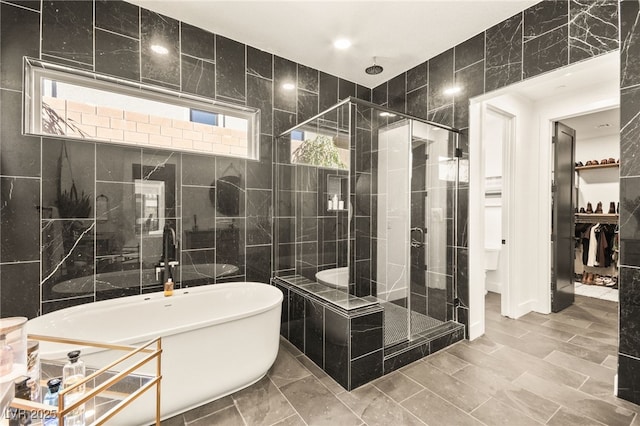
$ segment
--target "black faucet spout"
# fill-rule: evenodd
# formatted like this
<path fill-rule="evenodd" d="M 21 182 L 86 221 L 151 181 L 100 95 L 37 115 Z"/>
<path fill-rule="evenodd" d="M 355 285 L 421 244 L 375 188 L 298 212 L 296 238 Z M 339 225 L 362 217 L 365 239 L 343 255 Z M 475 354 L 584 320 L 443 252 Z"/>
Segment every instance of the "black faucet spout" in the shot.
<path fill-rule="evenodd" d="M 165 224 L 163 229 L 162 248 L 162 255 L 158 265 L 156 267 L 156 277 L 157 279 L 159 274 L 162 270 L 164 274 L 163 279 L 165 283 L 170 278 L 173 280 L 172 268 L 178 265 L 176 254 L 177 248 L 175 231 L 169 224 Z"/>

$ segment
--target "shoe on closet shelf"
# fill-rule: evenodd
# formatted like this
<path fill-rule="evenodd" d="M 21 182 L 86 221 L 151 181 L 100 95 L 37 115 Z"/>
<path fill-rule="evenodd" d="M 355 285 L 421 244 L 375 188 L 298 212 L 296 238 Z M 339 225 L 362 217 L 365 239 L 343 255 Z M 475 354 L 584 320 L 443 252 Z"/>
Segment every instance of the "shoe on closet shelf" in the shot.
<path fill-rule="evenodd" d="M 608 161 L 609 164 L 615 164 L 616 162 L 617 161 L 613 158 L 609 158 Z"/>
<path fill-rule="evenodd" d="M 587 277 L 585 283 L 585 284 L 589 285 L 593 285 L 594 283 L 594 274 L 592 273 L 587 273 Z"/>
<path fill-rule="evenodd" d="M 586 213 L 586 212 L 584 207 L 580 207 L 579 213 Z"/>
<path fill-rule="evenodd" d="M 593 213 L 593 210 L 592 205 L 589 201 L 587 204 L 586 213 L 590 213 L 589 214 Z"/>
<path fill-rule="evenodd" d="M 592 165 L 599 165 L 599 164 L 598 160 L 592 160 Z"/>
<path fill-rule="evenodd" d="M 610 204 L 608 214 L 615 214 L 616 212 L 615 202 L 610 202 Z"/>
<path fill-rule="evenodd" d="M 603 284 L 608 287 L 613 287 L 616 283 L 612 277 L 602 277 L 603 281 Z"/>
<path fill-rule="evenodd" d="M 576 162 L 575 165 L 577 167 L 582 167 L 585 165 L 580 161 L 578 162 Z"/>
<path fill-rule="evenodd" d="M 593 165 L 593 162 L 590 160 L 586 162 L 585 165 L 585 166 L 589 166 Z"/>
<path fill-rule="evenodd" d="M 600 164 L 606 165 L 607 163 L 608 165 L 608 159 L 604 158 L 606 159 L 602 159 L 600 162 Z"/>
<path fill-rule="evenodd" d="M 598 202 L 595 212 L 597 214 L 603 214 L 602 203 L 603 202 Z"/>
<path fill-rule="evenodd" d="M 581 279 L 581 283 L 584 284 L 586 284 L 587 278 L 588 273 L 587 272 L 583 272 Z"/>

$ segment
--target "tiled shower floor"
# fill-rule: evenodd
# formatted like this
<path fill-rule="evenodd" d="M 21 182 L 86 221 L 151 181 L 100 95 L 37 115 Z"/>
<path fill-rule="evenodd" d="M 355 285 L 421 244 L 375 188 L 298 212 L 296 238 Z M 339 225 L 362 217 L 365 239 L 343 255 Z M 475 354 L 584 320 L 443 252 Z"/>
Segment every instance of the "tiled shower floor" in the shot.
<path fill-rule="evenodd" d="M 463 341 L 378 379 L 351 392 L 347 392 L 289 343 L 282 339 L 278 358 L 266 377 L 251 387 L 163 422 L 166 426 L 239 425 L 381 425 L 518 425 L 570 426 L 575 425 L 640 425 L 640 406 L 613 397 L 613 382 L 617 361 L 617 303 L 579 296 L 574 305 L 559 313 L 547 315 L 531 313 L 517 320 L 504 318 L 499 313 L 500 296 L 490 292 L 486 298 L 486 335 L 472 342 Z"/>
<path fill-rule="evenodd" d="M 384 346 L 387 347 L 407 340 L 408 328 L 408 320 L 407 309 L 390 302 L 386 302 L 381 304 L 384 309 Z M 411 312 L 411 334 L 415 335 L 426 331 L 445 323 L 438 320 L 416 312 Z"/>

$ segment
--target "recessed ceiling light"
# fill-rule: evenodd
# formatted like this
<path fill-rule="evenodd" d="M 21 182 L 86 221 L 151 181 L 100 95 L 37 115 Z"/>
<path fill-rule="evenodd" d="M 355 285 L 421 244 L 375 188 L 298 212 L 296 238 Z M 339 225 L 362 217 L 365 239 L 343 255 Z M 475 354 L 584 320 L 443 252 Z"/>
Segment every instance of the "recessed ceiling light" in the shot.
<path fill-rule="evenodd" d="M 351 45 L 351 41 L 345 38 L 342 38 L 335 40 L 333 44 L 336 49 L 344 50 L 345 49 L 349 48 Z"/>
<path fill-rule="evenodd" d="M 284 83 L 282 84 L 282 88 L 285 90 L 291 90 L 295 89 L 295 85 L 293 83 L 287 82 L 289 83 Z"/>
<path fill-rule="evenodd" d="M 605 128 L 611 127 L 611 124 L 607 123 L 602 123 L 604 124 L 600 124 L 595 127 L 598 128 L 596 129 Z"/>
<path fill-rule="evenodd" d="M 168 49 L 165 47 L 161 45 L 159 45 L 153 44 L 155 45 L 151 45 L 150 47 L 152 51 L 158 54 L 165 55 L 169 53 Z"/>
<path fill-rule="evenodd" d="M 379 115 L 382 117 L 394 117 L 397 115 L 389 112 L 381 112 Z"/>
<path fill-rule="evenodd" d="M 444 94 L 447 95 L 453 95 L 459 93 L 461 90 L 461 88 L 457 86 L 453 86 L 455 87 L 451 87 L 444 90 Z"/>

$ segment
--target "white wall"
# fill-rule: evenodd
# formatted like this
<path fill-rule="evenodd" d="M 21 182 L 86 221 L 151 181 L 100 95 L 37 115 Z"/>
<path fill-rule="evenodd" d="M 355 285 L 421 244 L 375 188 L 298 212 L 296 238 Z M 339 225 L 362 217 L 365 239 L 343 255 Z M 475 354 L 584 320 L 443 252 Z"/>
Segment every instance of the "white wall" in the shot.
<path fill-rule="evenodd" d="M 586 208 L 587 202 L 591 202 L 594 211 L 599 200 L 603 203 L 603 212 L 607 213 L 611 200 L 617 204 L 619 200 L 619 168 L 613 166 L 612 168 L 592 169 L 581 170 L 577 175 L 578 191 L 578 202 L 577 206 Z M 576 136 L 575 155 L 576 162 L 581 160 L 585 165 L 588 160 L 595 160 L 600 161 L 605 158 L 610 158 L 619 159 L 620 147 L 619 138 L 619 134 L 610 135 L 602 137 L 583 139 L 578 132 Z"/>

